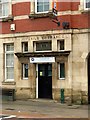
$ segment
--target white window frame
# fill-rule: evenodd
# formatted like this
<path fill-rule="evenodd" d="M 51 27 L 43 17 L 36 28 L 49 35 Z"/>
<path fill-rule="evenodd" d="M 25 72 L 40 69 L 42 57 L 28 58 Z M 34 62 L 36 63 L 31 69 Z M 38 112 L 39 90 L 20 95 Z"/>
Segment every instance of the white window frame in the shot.
<path fill-rule="evenodd" d="M 11 0 L 8 0 L 8 2 L 1 2 L 1 4 L 8 3 L 9 7 L 8 15 L 4 16 L 3 13 L 1 17 L 0 15 L 0 18 L 6 18 L 12 15 L 12 4 Z M 2 10 L 3 12 L 3 7 Z M 2 0 L 2 1 L 3 1 L 4 0 Z"/>
<path fill-rule="evenodd" d="M 90 8 L 86 8 L 86 0 L 80 0 L 80 3 L 79 8 L 80 12 L 86 12 L 90 11 Z"/>
<path fill-rule="evenodd" d="M 86 0 L 84 0 L 84 10 L 88 10 L 86 11 L 90 10 L 90 8 L 86 8 Z"/>
<path fill-rule="evenodd" d="M 13 82 L 14 81 L 14 78 L 13 79 L 7 79 L 7 71 L 6 71 L 7 66 L 6 66 L 6 60 L 8 59 L 6 57 L 7 54 L 13 54 L 14 55 L 14 50 L 13 51 L 8 51 L 6 50 L 7 45 L 10 45 L 13 44 L 13 47 L 14 47 L 14 44 L 13 43 L 10 43 L 10 44 L 5 44 L 5 82 L 8 82 L 9 81 L 9 82 Z M 13 65 L 13 73 L 14 73 L 14 65 Z M 12 66 L 9 66 L 9 67 L 12 67 Z M 13 64 L 14 64 L 14 63 Z"/>
<path fill-rule="evenodd" d="M 28 78 L 29 77 L 25 77 L 25 64 L 29 65 L 27 64 L 29 63 L 23 63 L 22 66 L 22 75 L 23 79 L 27 80 Z"/>
<path fill-rule="evenodd" d="M 60 80 L 65 80 L 65 77 L 61 78 L 60 75 L 60 64 L 64 63 L 64 67 L 65 66 L 65 62 L 62 62 L 58 64 L 58 69 L 59 75 L 58 73 L 59 77 Z"/>
<path fill-rule="evenodd" d="M 35 12 L 36 14 L 47 13 L 50 11 L 48 9 L 48 11 L 37 12 L 37 0 L 35 0 Z M 50 10 L 50 1 L 49 3 L 49 8 Z"/>

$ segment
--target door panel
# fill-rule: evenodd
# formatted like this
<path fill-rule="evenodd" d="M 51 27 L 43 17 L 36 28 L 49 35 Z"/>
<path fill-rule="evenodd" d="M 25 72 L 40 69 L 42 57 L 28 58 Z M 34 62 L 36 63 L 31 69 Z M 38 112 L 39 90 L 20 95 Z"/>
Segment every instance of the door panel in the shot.
<path fill-rule="evenodd" d="M 52 98 L 52 64 L 38 64 L 38 97 L 41 98 Z"/>

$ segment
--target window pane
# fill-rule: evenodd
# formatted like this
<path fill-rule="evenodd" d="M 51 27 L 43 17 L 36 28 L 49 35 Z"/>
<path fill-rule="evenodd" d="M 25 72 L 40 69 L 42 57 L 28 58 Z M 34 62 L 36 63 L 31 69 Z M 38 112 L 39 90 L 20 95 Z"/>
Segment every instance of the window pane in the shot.
<path fill-rule="evenodd" d="M 46 51 L 51 50 L 51 42 L 41 42 L 39 43 L 40 42 L 36 43 L 36 51 Z"/>
<path fill-rule="evenodd" d="M 50 65 L 52 64 L 48 65 L 48 70 L 52 70 L 52 65 Z"/>
<path fill-rule="evenodd" d="M 49 3 L 49 0 L 43 0 L 44 3 Z"/>
<path fill-rule="evenodd" d="M 90 0 L 86 0 L 86 8 L 90 8 Z"/>
<path fill-rule="evenodd" d="M 28 78 L 28 64 L 23 64 L 23 76 L 24 78 Z"/>
<path fill-rule="evenodd" d="M 24 50 L 27 51 L 28 51 L 28 43 L 25 43 L 25 44 L 24 48 L 25 46 Z"/>
<path fill-rule="evenodd" d="M 37 3 L 39 3 L 44 0 L 37 0 Z"/>
<path fill-rule="evenodd" d="M 28 64 L 25 64 L 25 77 L 28 77 Z"/>
<path fill-rule="evenodd" d="M 13 68 L 14 64 L 14 54 L 6 54 L 6 66 L 12 66 Z"/>
<path fill-rule="evenodd" d="M 14 68 L 12 67 L 7 67 L 6 70 L 6 79 L 14 79 Z"/>
<path fill-rule="evenodd" d="M 49 5 L 44 5 L 44 11 L 48 11 L 49 9 Z"/>
<path fill-rule="evenodd" d="M 24 42 L 26 43 L 22 43 L 22 48 L 23 46 L 22 50 L 23 48 L 23 52 L 27 52 L 28 50 L 28 42 Z"/>
<path fill-rule="evenodd" d="M 43 10 L 43 2 L 38 1 L 37 4 L 37 12 L 42 12 Z"/>
<path fill-rule="evenodd" d="M 38 6 L 37 7 L 37 12 L 42 12 L 43 11 L 43 7 L 44 6 L 40 5 Z"/>
<path fill-rule="evenodd" d="M 39 76 L 45 76 L 45 67 L 42 65 L 40 65 L 40 69 Z"/>
<path fill-rule="evenodd" d="M 14 51 L 14 45 L 13 44 L 10 44 L 6 45 L 6 51 Z"/>
<path fill-rule="evenodd" d="M 3 16 L 8 16 L 9 12 L 9 4 L 7 3 L 5 4 L 3 4 Z"/>
<path fill-rule="evenodd" d="M 49 3 L 50 2 L 46 1 L 44 3 L 44 11 L 48 11 L 49 9 Z"/>
<path fill-rule="evenodd" d="M 5 58 L 5 64 L 6 62 L 5 66 L 6 74 L 5 72 L 6 76 L 6 79 L 14 79 L 14 44 L 8 44 L 6 45 Z"/>
<path fill-rule="evenodd" d="M 0 4 L 0 16 L 2 16 L 2 4 Z"/>
<path fill-rule="evenodd" d="M 37 3 L 38 8 L 39 6 L 43 6 L 43 2 L 39 1 Z"/>
<path fill-rule="evenodd" d="M 37 12 L 44 12 L 49 10 L 49 0 L 42 0 L 42 3 L 41 0 L 37 0 Z"/>
<path fill-rule="evenodd" d="M 3 16 L 8 16 L 9 14 L 9 0 L 0 0 L 0 17 Z"/>
<path fill-rule="evenodd" d="M 45 71 L 45 67 L 42 65 L 40 65 L 40 71 Z"/>
<path fill-rule="evenodd" d="M 60 78 L 65 78 L 65 64 L 64 63 L 60 63 Z"/>
<path fill-rule="evenodd" d="M 49 70 L 48 72 L 48 76 L 52 76 L 52 71 Z"/>
<path fill-rule="evenodd" d="M 48 76 L 52 76 L 52 66 L 50 65 L 48 65 Z"/>
<path fill-rule="evenodd" d="M 64 50 L 64 40 L 62 41 L 60 41 L 60 50 Z"/>
<path fill-rule="evenodd" d="M 3 3 L 8 2 L 10 1 L 8 0 L 1 0 Z"/>

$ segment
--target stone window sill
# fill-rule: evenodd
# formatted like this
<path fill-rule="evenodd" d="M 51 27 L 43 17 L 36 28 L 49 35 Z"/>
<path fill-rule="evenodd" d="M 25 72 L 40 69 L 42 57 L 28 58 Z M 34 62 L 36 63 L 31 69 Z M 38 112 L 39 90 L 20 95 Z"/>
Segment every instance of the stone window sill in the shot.
<path fill-rule="evenodd" d="M 88 10 L 83 10 L 82 13 L 90 13 L 90 9 Z"/>
<path fill-rule="evenodd" d="M 85 10 L 84 5 L 79 5 L 79 11 L 82 13 L 90 13 L 90 8 L 86 9 Z"/>
<path fill-rule="evenodd" d="M 81 13 L 85 14 L 90 13 L 90 10 L 81 10 Z"/>
<path fill-rule="evenodd" d="M 17 83 L 15 82 L 7 82 L 3 81 L 2 84 L 3 85 L 15 85 Z"/>
<path fill-rule="evenodd" d="M 55 17 L 53 13 L 54 12 L 49 12 L 47 13 L 43 13 L 39 14 L 33 13 L 29 15 L 29 18 L 33 19 L 42 18 L 48 17 L 52 18 Z"/>
<path fill-rule="evenodd" d="M 13 21 L 14 17 L 12 16 L 7 16 L 9 17 L 2 18 L 1 21 L 4 22 L 8 22 Z"/>

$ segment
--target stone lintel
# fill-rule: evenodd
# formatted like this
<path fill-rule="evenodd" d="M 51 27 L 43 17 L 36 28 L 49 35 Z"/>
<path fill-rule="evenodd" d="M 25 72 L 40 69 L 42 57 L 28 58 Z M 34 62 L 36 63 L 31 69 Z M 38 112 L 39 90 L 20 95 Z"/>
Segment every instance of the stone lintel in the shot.
<path fill-rule="evenodd" d="M 54 51 L 52 52 L 28 52 L 26 53 L 18 52 L 14 54 L 19 58 L 22 57 L 46 57 L 59 56 L 68 56 L 70 53 L 70 51 L 62 51 L 58 52 Z"/>

